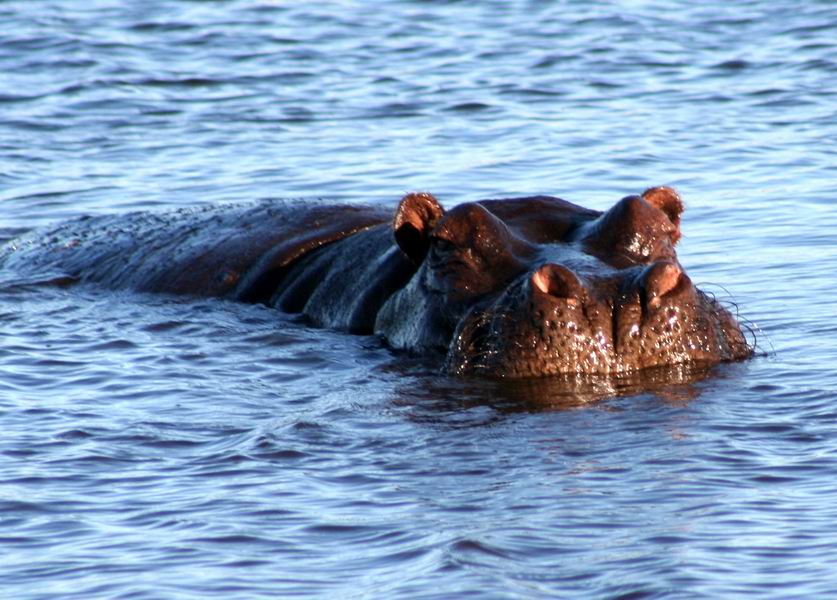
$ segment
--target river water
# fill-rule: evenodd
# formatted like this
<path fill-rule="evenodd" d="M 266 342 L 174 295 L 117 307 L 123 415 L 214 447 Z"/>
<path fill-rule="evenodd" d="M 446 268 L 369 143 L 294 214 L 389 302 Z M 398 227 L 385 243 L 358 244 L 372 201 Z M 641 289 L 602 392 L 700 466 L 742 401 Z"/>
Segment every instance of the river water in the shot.
<path fill-rule="evenodd" d="M 10 0 L 0 4 L 0 239 L 72 216 L 282 197 L 393 203 L 407 190 L 431 190 L 445 202 L 548 192 L 599 210 L 650 185 L 674 184 L 686 200 L 680 256 L 692 279 L 731 303 L 752 323 L 761 356 L 699 377 L 668 375 L 651 384 L 579 384 L 576 389 L 545 380 L 507 384 L 441 377 L 425 364 L 391 353 L 377 339 L 312 329 L 297 319 L 260 306 L 45 285 L 0 276 L 0 596 L 11 598 L 279 598 L 799 597 L 837 594 L 837 101 L 837 6 L 829 0 L 682 1 L 358 1 Z"/>

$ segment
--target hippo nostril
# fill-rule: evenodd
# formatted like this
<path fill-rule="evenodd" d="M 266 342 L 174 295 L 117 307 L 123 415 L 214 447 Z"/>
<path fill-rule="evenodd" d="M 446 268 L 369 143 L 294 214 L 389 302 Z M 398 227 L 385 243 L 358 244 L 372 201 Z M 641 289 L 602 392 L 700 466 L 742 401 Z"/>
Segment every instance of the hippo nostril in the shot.
<path fill-rule="evenodd" d="M 645 269 L 641 277 L 641 286 L 644 290 L 648 305 L 653 308 L 659 307 L 661 302 L 661 298 L 677 287 L 681 280 L 682 274 L 682 270 L 677 264 L 670 262 L 658 262 Z"/>
<path fill-rule="evenodd" d="M 547 263 L 542 266 L 532 274 L 530 280 L 533 287 L 543 293 L 554 297 L 576 301 L 581 298 L 583 291 L 583 286 L 575 274 L 567 268 L 563 266 L 551 263 Z"/>

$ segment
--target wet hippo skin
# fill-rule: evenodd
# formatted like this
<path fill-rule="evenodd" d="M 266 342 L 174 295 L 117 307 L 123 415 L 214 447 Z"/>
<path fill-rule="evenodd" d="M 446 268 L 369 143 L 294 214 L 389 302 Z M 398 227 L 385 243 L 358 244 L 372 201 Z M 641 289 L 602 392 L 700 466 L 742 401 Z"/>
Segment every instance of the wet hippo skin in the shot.
<path fill-rule="evenodd" d="M 315 325 L 383 337 L 392 348 L 438 356 L 447 373 L 503 377 L 526 377 L 565 374 L 618 374 L 667 365 L 709 364 L 746 358 L 753 353 L 734 317 L 720 304 L 694 286 L 676 256 L 683 202 L 672 188 L 658 187 L 624 198 L 603 214 L 550 196 L 470 202 L 445 210 L 431 193 L 408 193 L 393 212 L 376 207 L 278 202 L 77 219 L 8 243 L 0 255 L 2 268 L 64 276 L 113 288 L 220 297 L 267 304 L 288 312 L 301 312 Z"/>

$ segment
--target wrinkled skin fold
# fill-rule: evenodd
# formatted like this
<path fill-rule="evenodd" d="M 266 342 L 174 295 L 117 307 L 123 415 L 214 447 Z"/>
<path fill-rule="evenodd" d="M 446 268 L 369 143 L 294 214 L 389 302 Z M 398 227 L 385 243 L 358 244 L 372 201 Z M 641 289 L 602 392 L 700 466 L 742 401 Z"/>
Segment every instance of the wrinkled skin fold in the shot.
<path fill-rule="evenodd" d="M 267 304 L 288 312 L 302 312 L 314 325 L 382 336 L 392 348 L 439 356 L 445 372 L 499 377 L 617 374 L 673 365 L 708 365 L 747 358 L 753 353 L 732 313 L 693 285 L 676 255 L 683 205 L 675 190 L 659 186 L 621 200 L 603 214 L 548 196 L 464 203 L 446 211 L 430 193 L 409 193 L 393 212 L 370 206 L 342 206 L 280 202 L 78 219 L 11 241 L 0 252 L 0 265 L 4 270 L 64 277 L 114 288 L 220 297 Z"/>

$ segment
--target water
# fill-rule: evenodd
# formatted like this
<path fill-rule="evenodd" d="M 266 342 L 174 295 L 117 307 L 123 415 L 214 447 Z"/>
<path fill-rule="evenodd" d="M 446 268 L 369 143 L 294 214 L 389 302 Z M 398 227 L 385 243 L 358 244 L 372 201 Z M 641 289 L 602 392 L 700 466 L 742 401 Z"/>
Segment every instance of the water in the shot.
<path fill-rule="evenodd" d="M 837 593 L 837 342 L 837 210 L 837 9 L 831 1 L 668 2 L 353 2 L 218 1 L 76 2 L 11 0 L 0 6 L 0 239 L 71 216 L 285 196 L 391 203 L 407 190 L 431 190 L 447 204 L 484 197 L 548 192 L 597 209 L 649 185 L 674 184 L 687 201 L 680 255 L 690 274 L 755 322 L 764 357 L 714 370 L 708 377 L 675 377 L 644 386 L 501 384 L 439 377 L 427 365 L 392 354 L 373 339 L 317 330 L 261 306 L 28 284 L 4 276 L 0 288 L 0 589 L 5 598 L 195 598 L 230 597 L 444 598 L 825 596 Z"/>

